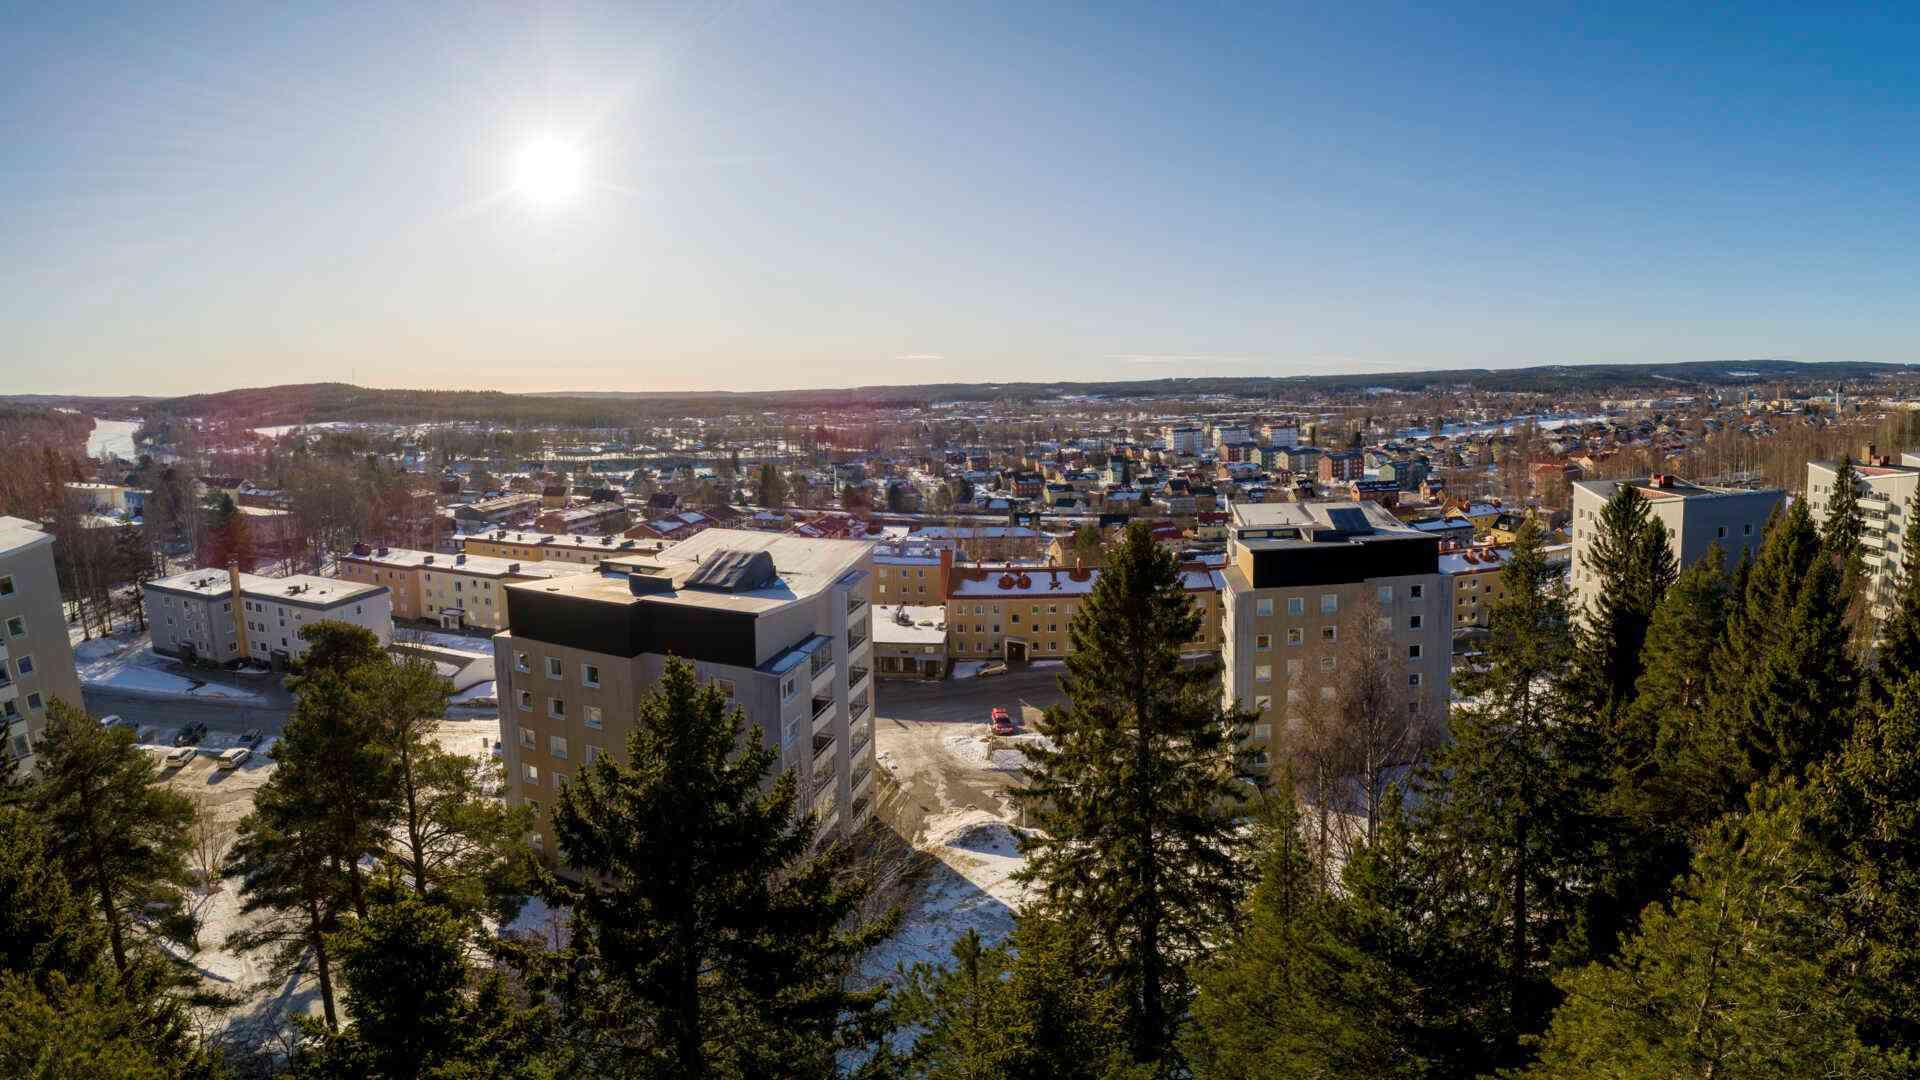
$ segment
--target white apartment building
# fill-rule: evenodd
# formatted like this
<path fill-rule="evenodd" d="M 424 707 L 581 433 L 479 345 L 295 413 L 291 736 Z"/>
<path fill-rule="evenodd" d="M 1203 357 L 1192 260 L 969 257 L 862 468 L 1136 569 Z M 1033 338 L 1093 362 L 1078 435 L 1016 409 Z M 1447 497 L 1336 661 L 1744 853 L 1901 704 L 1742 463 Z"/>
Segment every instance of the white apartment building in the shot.
<path fill-rule="evenodd" d="M 392 596 L 386 586 L 308 575 L 273 578 L 209 567 L 145 583 L 143 598 L 155 652 L 182 659 L 228 665 L 248 660 L 280 669 L 302 658 L 308 646 L 297 635 L 306 624 L 324 620 L 347 622 L 370 630 L 386 645 L 392 638 Z"/>
<path fill-rule="evenodd" d="M 506 586 L 511 629 L 493 637 L 509 800 L 536 808 L 535 847 L 551 857 L 555 851 L 549 816 L 552 800 L 574 770 L 604 753 L 622 757 L 639 704 L 658 681 L 670 656 L 685 659 L 740 707 L 763 744 L 779 748 L 781 769 L 796 772 L 803 802 L 826 830 L 852 831 L 872 815 L 874 778 L 872 545 L 869 541 L 818 539 L 746 530 L 710 529 L 655 555 L 608 559 L 597 572 Z"/>
<path fill-rule="evenodd" d="M 28 520 L 0 515 L 0 720 L 6 735 L 3 753 L 18 760 L 29 760 L 45 728 L 48 707 L 57 699 L 79 708 L 83 703 L 54 562 L 54 537 Z"/>
<path fill-rule="evenodd" d="M 1664 473 L 1642 478 L 1576 481 L 1572 484 L 1573 534 L 1572 584 L 1578 609 L 1583 609 L 1598 596 L 1598 576 L 1588 567 L 1588 554 L 1596 537 L 1601 510 L 1621 485 L 1633 485 L 1648 502 L 1652 514 L 1668 528 L 1670 549 L 1681 568 L 1700 560 L 1717 542 L 1725 553 L 1728 567 L 1737 563 L 1743 550 L 1757 551 L 1763 540 L 1766 522 L 1785 494 L 1779 489 L 1752 490 L 1698 485 Z"/>
<path fill-rule="evenodd" d="M 1920 455 L 1906 453 L 1898 466 L 1879 458 L 1874 464 L 1855 465 L 1857 498 L 1863 522 L 1864 559 L 1871 577 L 1871 614 L 1876 621 L 1883 621 L 1890 615 L 1900 582 L 1901 549 L 1906 531 L 1916 526 L 1909 516 L 1916 490 L 1920 485 Z M 1824 525 L 1838 470 L 1838 462 L 1809 462 L 1806 487 L 1809 511 L 1816 522 Z"/>

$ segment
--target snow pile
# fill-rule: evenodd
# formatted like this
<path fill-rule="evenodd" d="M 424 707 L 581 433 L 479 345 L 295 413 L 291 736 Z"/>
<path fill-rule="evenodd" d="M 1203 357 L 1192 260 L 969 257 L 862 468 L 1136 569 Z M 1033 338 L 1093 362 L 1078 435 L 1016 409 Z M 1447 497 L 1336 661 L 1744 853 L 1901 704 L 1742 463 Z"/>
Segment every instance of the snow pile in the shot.
<path fill-rule="evenodd" d="M 1026 888 L 1012 878 L 1026 863 L 1018 851 L 1015 830 L 1003 820 L 984 810 L 959 810 L 929 821 L 926 850 L 938 861 L 923 891 L 908 910 L 896 935 L 876 947 L 862 963 L 862 975 L 868 979 L 894 981 L 896 971 L 920 963 L 944 964 L 951 961 L 951 945 L 972 928 L 987 943 L 997 943 L 1011 933 L 1015 913 L 1024 899 Z"/>
<path fill-rule="evenodd" d="M 946 737 L 944 744 L 947 750 L 966 764 L 975 767 L 1010 772 L 1017 771 L 1025 766 L 1027 760 L 1018 745 L 1024 742 L 1032 742 L 1047 745 L 1043 736 L 1031 734 L 1008 737 L 973 735 L 955 735 Z"/>

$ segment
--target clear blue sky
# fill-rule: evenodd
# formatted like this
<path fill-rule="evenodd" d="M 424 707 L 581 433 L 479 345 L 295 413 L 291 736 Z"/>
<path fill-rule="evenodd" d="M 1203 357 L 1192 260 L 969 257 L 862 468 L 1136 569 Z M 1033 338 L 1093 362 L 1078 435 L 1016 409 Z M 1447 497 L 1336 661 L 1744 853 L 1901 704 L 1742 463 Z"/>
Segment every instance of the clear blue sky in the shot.
<path fill-rule="evenodd" d="M 13 11 L 0 35 L 0 367 L 6 392 L 175 392 L 333 378 L 386 386 L 558 389 L 759 388 L 957 380 L 1122 378 L 1772 357 L 1908 361 L 1919 320 L 1920 25 L 1905 14 L 1678 13 L 1672 9 L 1307 7 L 748 3 L 659 7 L 347 5 L 94 9 L 57 5 Z M 575 198 L 539 206 L 514 190 L 517 155 L 542 136 L 578 148 L 586 186 Z"/>

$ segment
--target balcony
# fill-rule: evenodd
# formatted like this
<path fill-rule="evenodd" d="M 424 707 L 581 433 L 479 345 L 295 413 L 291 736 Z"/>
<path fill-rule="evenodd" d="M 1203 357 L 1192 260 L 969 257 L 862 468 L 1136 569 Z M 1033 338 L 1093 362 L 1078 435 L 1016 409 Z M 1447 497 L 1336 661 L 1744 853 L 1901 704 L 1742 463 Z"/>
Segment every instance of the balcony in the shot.
<path fill-rule="evenodd" d="M 835 759 L 836 743 L 829 735 L 824 741 L 818 736 L 814 740 L 813 776 L 817 785 L 823 778 L 830 780 L 835 774 Z"/>
<path fill-rule="evenodd" d="M 849 713 L 851 721 L 858 722 L 866 715 L 870 707 L 870 702 L 864 698 L 850 704 Z"/>
<path fill-rule="evenodd" d="M 867 641 L 867 632 L 861 628 L 849 628 L 847 635 L 847 651 L 850 656 Z"/>
<path fill-rule="evenodd" d="M 808 788 L 808 798 L 817 800 L 824 793 L 830 793 L 836 781 L 836 777 L 832 769 L 815 772 Z"/>
<path fill-rule="evenodd" d="M 864 724 L 855 728 L 850 735 L 850 756 L 857 761 L 871 740 L 872 732 L 871 724 Z"/>
<path fill-rule="evenodd" d="M 863 767 L 854 774 L 849 788 L 857 797 L 872 778 L 873 768 L 869 765 Z"/>
<path fill-rule="evenodd" d="M 830 649 L 821 649 L 812 653 L 810 662 L 811 676 L 816 677 L 833 669 L 834 665 L 834 659 Z"/>
<path fill-rule="evenodd" d="M 816 723 L 831 711 L 834 705 L 834 699 L 830 697 L 823 698 L 816 695 L 812 700 L 812 719 Z"/>
<path fill-rule="evenodd" d="M 858 688 L 868 677 L 870 673 L 870 668 L 863 666 L 854 666 L 849 668 L 849 687 L 850 691 Z"/>
<path fill-rule="evenodd" d="M 870 799 L 863 797 L 853 801 L 851 809 L 851 821 L 856 824 L 863 822 L 870 806 Z"/>
<path fill-rule="evenodd" d="M 849 594 L 848 598 L 847 609 L 849 615 L 856 613 L 867 603 L 866 598 L 858 594 Z"/>

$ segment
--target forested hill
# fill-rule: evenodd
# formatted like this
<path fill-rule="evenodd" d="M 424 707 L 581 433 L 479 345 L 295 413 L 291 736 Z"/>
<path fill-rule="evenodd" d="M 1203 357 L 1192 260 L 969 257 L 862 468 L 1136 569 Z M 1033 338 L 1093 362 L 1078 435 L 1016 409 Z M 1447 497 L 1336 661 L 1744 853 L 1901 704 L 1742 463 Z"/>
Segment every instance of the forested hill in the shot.
<path fill-rule="evenodd" d="M 1920 374 L 1920 366 L 1854 362 L 1811 363 L 1777 360 L 1664 364 L 1560 365 L 1519 368 L 1275 377 L 1207 377 L 1095 382 L 949 383 L 759 392 L 584 392 L 520 393 L 363 388 L 339 382 L 240 389 L 170 398 L 25 395 L 0 400 L 68 408 L 99 416 L 216 417 L 226 422 L 257 426 L 340 420 L 411 422 L 464 419 L 527 425 L 550 423 L 618 427 L 637 417 L 721 413 L 766 408 L 830 409 L 863 406 L 908 406 L 957 401 L 1040 400 L 1073 394 L 1119 399 L 1209 395 L 1286 399 L 1321 393 L 1357 393 L 1376 388 L 1409 392 L 1465 388 L 1504 392 L 1649 394 L 1748 384 L 1847 382 Z"/>

